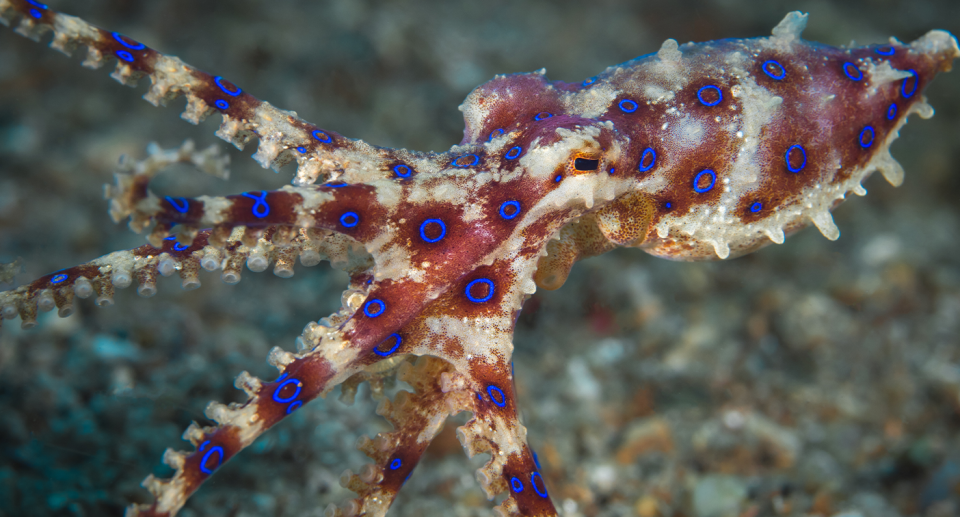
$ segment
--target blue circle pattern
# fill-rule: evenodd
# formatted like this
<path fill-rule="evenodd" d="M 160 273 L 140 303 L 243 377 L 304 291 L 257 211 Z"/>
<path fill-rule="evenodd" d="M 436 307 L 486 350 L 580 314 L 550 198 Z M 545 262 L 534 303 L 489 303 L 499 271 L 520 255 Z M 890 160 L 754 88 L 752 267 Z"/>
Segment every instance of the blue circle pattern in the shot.
<path fill-rule="evenodd" d="M 505 156 L 506 159 L 511 160 L 515 159 L 521 155 L 523 149 L 519 146 L 515 146 L 508 150 Z"/>
<path fill-rule="evenodd" d="M 540 112 L 535 115 L 534 119 L 535 121 L 539 121 L 547 119 L 553 117 L 553 114 L 548 112 Z"/>
<path fill-rule="evenodd" d="M 183 214 L 187 213 L 189 207 L 189 203 L 187 199 L 183 198 L 174 198 L 166 195 L 164 199 L 179 213 Z"/>
<path fill-rule="evenodd" d="M 490 385 L 487 389 L 488 394 L 492 402 L 499 407 L 504 407 L 506 404 L 506 400 L 504 394 L 502 390 L 496 386 Z M 495 398 L 494 393 L 499 393 L 499 403 L 496 397 Z"/>
<path fill-rule="evenodd" d="M 189 248 L 189 246 L 185 244 L 182 244 L 178 242 L 174 242 L 174 246 L 173 247 L 175 251 L 183 251 Z M 162 239 L 168 241 L 175 241 L 176 236 L 172 235 Z"/>
<path fill-rule="evenodd" d="M 446 225 L 442 220 L 434 218 L 425 220 L 420 227 L 420 236 L 425 242 L 432 243 L 438 242 L 444 238 L 446 233 Z M 427 225 L 432 223 L 437 224 L 441 227 L 440 235 L 435 238 L 429 238 L 426 233 L 426 229 Z"/>
<path fill-rule="evenodd" d="M 863 76 L 862 72 L 857 66 L 850 62 L 846 62 L 843 66 L 843 71 L 846 76 L 850 79 L 854 81 L 858 81 L 862 80 Z"/>
<path fill-rule="evenodd" d="M 372 318 L 378 317 L 380 315 L 384 312 L 386 307 L 384 302 L 379 299 L 374 299 L 367 302 L 364 306 L 363 310 L 365 315 Z"/>
<path fill-rule="evenodd" d="M 721 102 L 723 97 L 720 88 L 714 85 L 707 85 L 702 87 L 697 91 L 697 95 L 698 99 L 703 105 L 708 107 L 717 105 Z M 704 90 L 715 90 L 717 95 L 717 99 L 715 101 L 711 102 L 706 101 L 703 97 Z"/>
<path fill-rule="evenodd" d="M 396 333 L 394 333 L 389 336 L 382 342 L 380 344 L 384 343 L 391 338 L 395 338 L 395 343 L 389 350 L 385 352 L 381 352 L 379 348 L 380 345 L 374 348 L 374 352 L 381 357 L 385 357 L 390 355 L 394 353 L 400 346 L 402 342 L 402 339 L 400 335 Z"/>
<path fill-rule="evenodd" d="M 396 470 L 400 468 L 402 464 L 402 460 L 398 458 L 395 458 L 390 462 L 389 467 L 392 470 Z"/>
<path fill-rule="evenodd" d="M 266 202 L 267 192 L 263 190 L 258 197 L 250 193 L 243 193 L 242 196 L 255 200 L 252 210 L 253 215 L 258 218 L 263 218 L 269 215 L 270 209 L 269 204 Z"/>
<path fill-rule="evenodd" d="M 515 218 L 519 215 L 520 211 L 520 203 L 514 200 L 510 200 L 505 202 L 500 206 L 499 210 L 499 214 L 503 219 L 507 220 L 511 220 Z M 512 208 L 512 213 L 507 213 L 507 208 Z"/>
<path fill-rule="evenodd" d="M 775 80 L 779 81 L 785 78 L 786 72 L 782 65 L 778 61 L 774 60 L 767 60 L 762 64 L 762 69 L 766 75 Z"/>
<path fill-rule="evenodd" d="M 25 0 L 30 4 L 43 10 L 47 10 L 49 8 L 46 5 L 35 1 L 36 0 Z M 35 18 L 39 19 L 43 16 L 42 12 L 36 9 L 31 9 L 30 14 Z"/>
<path fill-rule="evenodd" d="M 129 62 L 133 62 L 134 58 L 132 54 L 128 51 L 124 50 L 117 50 L 115 53 L 117 57 L 124 61 Z"/>
<path fill-rule="evenodd" d="M 709 169 L 704 169 L 696 175 L 693 181 L 693 188 L 695 192 L 700 193 L 704 193 L 710 191 L 714 187 L 716 180 L 716 174 L 713 170 Z M 701 183 L 701 179 L 704 175 L 708 175 L 710 178 L 710 183 L 706 187 L 700 188 L 699 185 Z"/>
<path fill-rule="evenodd" d="M 495 285 L 492 280 L 485 278 L 479 278 L 468 283 L 465 289 L 465 294 L 470 301 L 476 303 L 483 303 L 488 301 L 493 297 L 495 289 Z M 474 297 L 471 293 L 474 286 L 480 284 L 485 284 L 489 287 L 486 295 L 482 297 Z"/>
<path fill-rule="evenodd" d="M 903 79 L 901 90 L 902 96 L 905 98 L 909 98 L 913 96 L 916 92 L 919 84 L 919 77 L 915 69 L 911 69 L 907 71 L 911 73 L 911 77 L 907 77 Z M 912 86 L 908 91 L 907 85 L 911 79 L 915 79 Z"/>
<path fill-rule="evenodd" d="M 302 146 L 300 146 L 296 148 L 298 152 L 299 152 L 302 154 L 306 153 L 306 148 Z"/>
<path fill-rule="evenodd" d="M 60 273 L 62 274 L 58 274 L 51 278 L 50 283 L 54 284 L 58 284 L 63 282 L 64 281 L 68 278 L 68 274 L 64 274 Z"/>
<path fill-rule="evenodd" d="M 330 143 L 332 140 L 330 136 L 325 132 L 321 130 L 317 129 L 317 130 L 312 131 L 311 135 L 317 140 L 324 143 Z"/>
<path fill-rule="evenodd" d="M 656 163 L 656 153 L 654 149 L 648 146 L 643 152 L 641 156 L 640 161 L 638 165 L 638 171 L 643 172 L 648 171 L 654 167 Z M 644 164 L 647 160 L 648 156 L 650 159 L 648 165 L 644 166 Z"/>
<path fill-rule="evenodd" d="M 398 164 L 393 167 L 393 170 L 396 176 L 403 178 L 409 178 L 411 175 L 411 168 L 404 164 Z"/>
<path fill-rule="evenodd" d="M 214 105 L 218 108 L 222 110 L 226 110 L 229 109 L 229 104 L 226 100 L 219 99 L 214 102 Z"/>
<path fill-rule="evenodd" d="M 330 182 L 332 183 L 325 183 L 321 185 L 321 187 L 334 188 L 338 188 L 347 187 L 349 184 L 342 182 L 334 182 L 336 183 Z"/>
<path fill-rule="evenodd" d="M 588 86 L 595 83 L 596 81 L 596 77 L 591 77 L 582 81 L 581 86 Z"/>
<path fill-rule="evenodd" d="M 888 56 L 890 55 L 894 55 L 895 51 L 895 49 L 891 46 L 883 46 L 877 48 L 876 51 L 877 54 Z"/>
<path fill-rule="evenodd" d="M 875 138 L 875 134 L 874 129 L 870 126 L 866 126 L 861 132 L 859 136 L 858 141 L 861 147 L 865 148 L 869 148 L 872 144 Z"/>
<path fill-rule="evenodd" d="M 222 446 L 215 446 L 207 450 L 199 463 L 199 467 L 202 472 L 210 476 L 222 463 L 224 455 L 224 451 Z M 211 469 L 207 464 L 213 454 L 217 454 L 218 458 L 216 463 Z M 205 440 L 198 450 L 202 453 L 210 443 L 210 440 Z"/>
<path fill-rule="evenodd" d="M 522 492 L 524 488 L 523 483 L 515 476 L 511 478 L 511 488 L 512 488 L 514 492 L 518 493 Z"/>
<path fill-rule="evenodd" d="M 785 158 L 786 166 L 789 172 L 796 173 L 800 172 L 806 165 L 807 161 L 805 150 L 802 146 L 796 144 L 789 147 L 785 153 Z M 803 154 L 803 160 L 800 166 L 795 168 L 791 166 L 790 158 L 789 156 L 792 150 L 797 149 Z"/>
<path fill-rule="evenodd" d="M 499 128 L 494 130 L 490 133 L 488 137 L 488 141 L 491 141 L 496 138 L 504 134 L 505 130 L 501 128 Z"/>
<path fill-rule="evenodd" d="M 626 113 L 632 113 L 636 111 L 638 107 L 637 103 L 635 101 L 628 99 L 622 99 L 618 104 L 619 108 Z"/>
<path fill-rule="evenodd" d="M 357 213 L 352 211 L 350 212 L 346 212 L 338 219 L 341 225 L 347 228 L 352 228 L 357 226 L 359 222 L 359 217 Z"/>
<path fill-rule="evenodd" d="M 287 415 L 298 409 L 303 405 L 303 401 L 297 400 L 301 393 L 302 389 L 302 383 L 299 379 L 293 378 L 287 379 L 287 373 L 283 373 L 276 381 L 278 384 L 272 395 L 273 401 L 279 404 L 288 404 L 286 411 Z M 294 384 L 296 388 L 295 392 L 290 397 L 281 397 L 280 393 L 283 388 L 290 384 Z"/>
<path fill-rule="evenodd" d="M 750 207 L 750 211 L 754 213 L 759 212 L 762 208 L 762 204 L 759 202 L 754 202 Z"/>
<path fill-rule="evenodd" d="M 146 48 L 144 44 L 137 42 L 133 40 L 133 44 L 125 42 L 124 39 L 130 39 L 122 36 L 117 32 L 113 32 L 112 35 L 115 40 L 125 47 L 131 50 L 142 50 Z"/>
<path fill-rule="evenodd" d="M 536 478 L 540 478 L 540 483 L 545 485 L 542 478 L 538 472 L 531 473 L 531 483 L 533 487 L 537 494 L 544 498 L 548 497 L 545 487 L 542 493 L 536 483 Z"/>
<path fill-rule="evenodd" d="M 221 90 L 228 95 L 235 97 L 242 93 L 242 89 L 241 89 L 235 85 L 233 86 L 237 89 L 235 91 L 231 91 L 227 89 L 223 83 L 223 79 L 220 75 L 213 78 L 215 83 Z"/>
<path fill-rule="evenodd" d="M 888 120 L 892 120 L 896 117 L 897 111 L 897 105 L 894 103 L 889 106 L 886 116 Z"/>

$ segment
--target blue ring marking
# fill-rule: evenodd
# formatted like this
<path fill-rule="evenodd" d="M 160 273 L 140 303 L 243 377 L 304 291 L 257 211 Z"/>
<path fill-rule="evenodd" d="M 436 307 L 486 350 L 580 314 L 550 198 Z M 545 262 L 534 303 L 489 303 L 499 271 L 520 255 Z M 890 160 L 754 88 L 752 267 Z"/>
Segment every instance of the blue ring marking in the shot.
<path fill-rule="evenodd" d="M 805 166 L 807 162 L 807 158 L 805 150 L 802 146 L 796 144 L 789 147 L 785 153 L 785 158 L 786 166 L 789 172 L 796 173 L 800 172 Z M 799 149 L 803 156 L 803 160 L 800 166 L 796 168 L 792 167 L 789 156 L 792 150 Z"/>
<path fill-rule="evenodd" d="M 862 148 L 869 148 L 872 144 L 875 138 L 875 133 L 874 129 L 870 126 L 866 126 L 861 132 L 859 136 L 858 141 Z M 864 144 L 864 139 L 865 135 L 869 135 L 869 140 Z"/>
<path fill-rule="evenodd" d="M 341 225 L 347 228 L 352 228 L 357 226 L 359 222 L 359 216 L 356 212 L 348 211 L 340 216 L 339 221 Z"/>
<path fill-rule="evenodd" d="M 542 497 L 547 498 L 548 496 L 545 485 L 542 478 L 538 472 L 531 473 L 531 483 L 536 493 Z M 540 479 L 541 484 L 544 484 L 544 490 L 542 493 L 536 483 L 536 478 Z"/>
<path fill-rule="evenodd" d="M 174 246 L 173 247 L 175 251 L 183 251 L 189 248 L 191 246 L 184 244 L 182 244 L 178 242 L 174 242 Z"/>
<path fill-rule="evenodd" d="M 854 81 L 858 81 L 862 80 L 863 76 L 862 72 L 857 66 L 850 62 L 846 62 L 843 66 L 843 71 L 846 76 L 850 79 Z"/>
<path fill-rule="evenodd" d="M 494 130 L 490 133 L 488 137 L 488 141 L 491 141 L 496 138 L 504 134 L 505 130 L 501 128 L 499 128 Z"/>
<path fill-rule="evenodd" d="M 476 279 L 467 284 L 465 291 L 467 297 L 471 302 L 478 303 L 488 302 L 494 295 L 495 285 L 492 280 L 485 278 L 479 278 L 481 279 Z M 479 283 L 488 285 L 488 293 L 483 297 L 474 297 L 471 293 L 473 286 Z"/>
<path fill-rule="evenodd" d="M 367 302 L 364 306 L 364 314 L 369 317 L 373 318 L 378 316 L 382 314 L 385 310 L 385 304 L 382 300 L 378 299 L 374 299 Z M 373 305 L 377 305 L 377 310 L 370 310 Z"/>
<path fill-rule="evenodd" d="M 164 238 L 163 237 L 163 241 L 173 241 L 177 238 L 176 237 L 175 235 L 170 235 Z"/>
<path fill-rule="evenodd" d="M 622 99 L 618 104 L 619 108 L 626 113 L 632 113 L 636 111 L 638 107 L 637 103 L 635 101 L 628 99 Z"/>
<path fill-rule="evenodd" d="M 394 353 L 400 346 L 402 342 L 402 339 L 400 335 L 396 333 L 393 333 L 384 340 L 380 344 L 382 344 L 391 338 L 395 338 L 395 344 L 389 350 L 385 352 L 381 352 L 379 349 L 379 344 L 374 349 L 374 352 L 381 357 L 385 357 L 390 355 Z"/>
<path fill-rule="evenodd" d="M 643 172 L 648 171 L 654 167 L 656 163 L 656 153 L 654 149 L 648 146 L 643 152 L 640 160 L 638 166 L 638 171 Z M 649 155 L 651 157 L 649 165 L 645 166 L 643 165 Z"/>
<path fill-rule="evenodd" d="M 289 378 L 278 385 L 272 396 L 273 400 L 278 403 L 283 404 L 294 401 L 299 397 L 302 388 L 302 384 L 300 380 L 295 378 Z M 284 398 L 280 398 L 279 392 L 287 385 L 292 383 L 296 385 L 296 391 L 292 396 Z"/>
<path fill-rule="evenodd" d="M 709 169 L 704 169 L 696 175 L 693 181 L 693 188 L 695 192 L 700 193 L 704 193 L 710 191 L 714 187 L 716 180 L 716 174 L 713 170 Z M 699 188 L 700 179 L 706 174 L 710 176 L 710 181 L 709 185 L 703 188 Z"/>
<path fill-rule="evenodd" d="M 303 404 L 303 402 L 299 400 L 294 402 L 287 407 L 286 414 L 290 414 L 300 408 Z"/>
<path fill-rule="evenodd" d="M 189 207 L 189 203 L 187 199 L 183 198 L 174 198 L 169 196 L 165 196 L 165 200 L 179 213 L 183 214 L 187 213 Z"/>
<path fill-rule="evenodd" d="M 784 68 L 778 61 L 774 60 L 767 60 L 762 64 L 762 69 L 766 75 L 775 80 L 779 81 L 785 78 L 786 72 Z M 775 67 L 774 70 L 779 70 L 779 73 L 774 73 L 767 67 Z"/>
<path fill-rule="evenodd" d="M 420 227 L 420 234 L 422 239 L 426 242 L 430 243 L 434 243 L 439 241 L 445 237 L 446 231 L 446 226 L 442 220 L 434 218 L 425 220 Z M 438 237 L 432 239 L 427 236 L 425 230 L 426 226 L 431 223 L 435 223 L 440 225 L 441 231 Z"/>
<path fill-rule="evenodd" d="M 302 146 L 300 146 L 296 148 L 298 152 L 299 152 L 302 154 L 306 153 L 306 148 Z"/>
<path fill-rule="evenodd" d="M 555 178 L 554 182 L 560 182 L 562 179 L 562 174 L 558 174 Z"/>
<path fill-rule="evenodd" d="M 129 51 L 123 50 L 117 50 L 115 53 L 117 57 L 124 61 L 129 62 L 134 62 L 134 57 Z"/>
<path fill-rule="evenodd" d="M 476 154 L 468 154 L 460 156 L 454 160 L 453 165 L 459 168 L 466 168 L 471 167 L 479 163 L 479 156 Z M 468 158 L 473 160 L 469 164 L 465 164 L 461 163 L 461 161 Z"/>
<path fill-rule="evenodd" d="M 267 191 L 262 191 L 260 196 L 255 196 L 250 193 L 243 193 L 242 196 L 255 200 L 252 210 L 253 215 L 258 218 L 264 218 L 269 214 L 270 210 L 269 204 L 266 201 Z"/>
<path fill-rule="evenodd" d="M 403 178 L 409 178 L 412 173 L 411 169 L 408 165 L 402 164 L 398 164 L 393 167 L 393 171 L 396 176 Z"/>
<path fill-rule="evenodd" d="M 50 283 L 54 284 L 58 284 L 64 281 L 68 278 L 68 274 L 64 274 L 60 273 L 62 274 L 58 274 L 51 278 Z"/>
<path fill-rule="evenodd" d="M 759 212 L 762 208 L 762 203 L 758 202 L 754 202 L 750 207 L 750 211 L 754 213 Z"/>
<path fill-rule="evenodd" d="M 519 146 L 515 146 L 508 150 L 505 156 L 506 159 L 511 160 L 515 159 L 521 155 L 523 149 Z"/>
<path fill-rule="evenodd" d="M 334 188 L 340 188 L 349 186 L 349 184 L 341 182 L 336 182 L 338 183 L 325 183 L 320 185 L 321 187 Z"/>
<path fill-rule="evenodd" d="M 402 464 L 402 460 L 398 458 L 394 458 L 390 463 L 389 467 L 391 470 L 395 470 L 399 469 Z"/>
<path fill-rule="evenodd" d="M 514 492 L 519 493 L 523 491 L 524 487 L 522 482 L 516 477 L 512 477 L 511 480 L 511 488 L 512 488 Z"/>
<path fill-rule="evenodd" d="M 487 389 L 488 394 L 492 402 L 499 407 L 504 407 L 506 404 L 506 400 L 504 394 L 501 389 L 493 385 L 489 385 Z M 494 396 L 494 392 L 499 393 L 500 399 L 499 403 Z"/>
<path fill-rule="evenodd" d="M 911 77 L 904 78 L 901 89 L 901 92 L 904 98 L 910 98 L 915 94 L 919 84 L 919 77 L 915 69 L 911 69 L 907 71 L 912 74 Z M 911 79 L 915 79 L 912 87 L 908 93 L 907 91 L 907 84 Z"/>
<path fill-rule="evenodd" d="M 514 200 L 510 200 L 505 202 L 500 206 L 499 210 L 499 214 L 503 219 L 507 220 L 511 220 L 515 218 L 519 215 L 521 207 L 519 202 Z M 508 214 L 507 209 L 511 207 L 513 208 L 513 212 Z"/>
<path fill-rule="evenodd" d="M 38 2 L 34 0 L 26 0 L 27 2 L 28 3 L 34 6 L 45 10 L 48 9 L 48 6 L 44 4 Z"/>
<path fill-rule="evenodd" d="M 889 107 L 887 111 L 886 117 L 888 120 L 892 120 L 896 117 L 897 111 L 897 105 L 894 103 L 889 106 Z"/>
<path fill-rule="evenodd" d="M 672 209 L 672 202 L 665 202 L 664 205 L 665 209 Z"/>
<path fill-rule="evenodd" d="M 321 130 L 317 129 L 311 133 L 314 138 L 319 141 L 325 143 L 329 143 L 333 140 L 327 133 Z"/>
<path fill-rule="evenodd" d="M 218 108 L 222 110 L 226 110 L 229 109 L 229 104 L 226 100 L 219 99 L 214 102 L 214 105 Z"/>
<path fill-rule="evenodd" d="M 700 88 L 697 92 L 697 97 L 700 102 L 705 106 L 714 106 L 718 104 L 722 101 L 722 92 L 718 86 L 712 85 L 707 85 Z M 718 96 L 717 100 L 711 103 L 707 102 L 702 96 L 703 92 L 708 89 L 716 90 Z"/>
<path fill-rule="evenodd" d="M 205 453 L 200 462 L 199 467 L 202 472 L 208 475 L 212 475 L 214 470 L 216 470 L 221 464 L 223 460 L 224 454 L 222 446 L 213 446 Z M 211 469 L 207 467 L 207 463 L 213 453 L 217 453 L 219 457 L 215 466 Z M 209 440 L 203 443 L 207 446 Z"/>
<path fill-rule="evenodd" d="M 134 45 L 127 43 L 122 39 L 127 37 L 121 35 L 117 32 L 113 32 L 112 35 L 116 41 L 125 47 L 131 50 L 142 50 L 147 47 L 143 44 L 135 41 L 131 39 L 130 41 L 134 41 Z"/>
<path fill-rule="evenodd" d="M 609 172 L 610 175 L 613 175 L 617 169 L 612 167 Z"/>
<path fill-rule="evenodd" d="M 235 97 L 242 93 L 242 89 L 235 85 L 236 91 L 232 92 L 225 87 L 222 83 L 223 79 L 220 75 L 213 78 L 215 83 L 225 94 Z"/>
<path fill-rule="evenodd" d="M 535 465 L 536 465 L 537 469 L 542 469 L 537 455 L 531 448 L 531 451 Z"/>
<path fill-rule="evenodd" d="M 879 47 L 875 50 L 877 54 L 883 55 L 887 56 L 896 54 L 895 53 L 895 51 L 894 47 L 890 46 L 881 46 L 883 47 Z"/>
<path fill-rule="evenodd" d="M 588 86 L 595 83 L 596 81 L 596 77 L 591 77 L 582 81 L 581 86 Z"/>
<path fill-rule="evenodd" d="M 30 13 L 34 18 L 38 19 L 42 18 L 43 14 L 39 10 L 35 9 L 30 9 Z"/>
<path fill-rule="evenodd" d="M 534 119 L 535 121 L 539 121 L 547 119 L 553 117 L 553 114 L 548 112 L 540 112 L 535 115 Z"/>

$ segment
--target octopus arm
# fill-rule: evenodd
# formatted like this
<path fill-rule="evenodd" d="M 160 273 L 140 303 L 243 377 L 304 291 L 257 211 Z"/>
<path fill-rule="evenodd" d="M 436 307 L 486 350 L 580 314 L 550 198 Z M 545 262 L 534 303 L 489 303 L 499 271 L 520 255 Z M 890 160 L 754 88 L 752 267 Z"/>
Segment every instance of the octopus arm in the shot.
<path fill-rule="evenodd" d="M 218 113 L 223 117 L 216 135 L 241 149 L 254 138 L 259 140 L 258 148 L 253 157 L 262 167 L 276 170 L 289 163 L 296 162 L 297 168 L 294 184 L 306 185 L 338 178 L 360 157 L 366 157 L 382 163 L 382 167 L 364 171 L 364 178 L 389 176 L 391 164 L 422 161 L 430 154 L 377 148 L 358 140 L 353 140 L 323 129 L 298 117 L 296 112 L 283 110 L 257 98 L 223 77 L 211 75 L 185 63 L 177 57 L 165 55 L 139 42 L 118 33 L 100 29 L 76 17 L 57 12 L 40 3 L 23 0 L 0 0 L 0 23 L 14 28 L 17 33 L 37 41 L 49 32 L 53 34 L 50 46 L 69 56 L 81 48 L 87 50 L 83 66 L 94 69 L 114 61 L 116 65 L 111 76 L 120 83 L 133 87 L 145 76 L 150 78 L 151 86 L 143 98 L 155 106 L 163 106 L 182 95 L 186 100 L 186 108 L 180 117 L 196 125 L 211 114 Z"/>

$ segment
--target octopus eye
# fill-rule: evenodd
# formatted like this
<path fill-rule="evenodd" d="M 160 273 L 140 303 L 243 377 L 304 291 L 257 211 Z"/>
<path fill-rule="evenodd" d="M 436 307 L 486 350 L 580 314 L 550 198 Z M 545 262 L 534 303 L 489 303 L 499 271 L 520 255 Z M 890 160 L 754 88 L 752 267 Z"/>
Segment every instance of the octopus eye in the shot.
<path fill-rule="evenodd" d="M 574 168 L 579 171 L 588 171 L 597 170 L 599 166 L 599 160 L 588 159 L 582 158 L 576 158 L 574 164 Z"/>

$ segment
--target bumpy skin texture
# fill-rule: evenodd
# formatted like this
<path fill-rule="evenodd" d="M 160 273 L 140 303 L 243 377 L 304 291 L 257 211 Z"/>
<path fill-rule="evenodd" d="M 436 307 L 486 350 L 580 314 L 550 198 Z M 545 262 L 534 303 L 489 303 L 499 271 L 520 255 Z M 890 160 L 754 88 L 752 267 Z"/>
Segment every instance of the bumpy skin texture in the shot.
<path fill-rule="evenodd" d="M 497 511 L 509 515 L 556 515 L 519 420 L 511 364 L 513 327 L 523 302 L 537 287 L 558 288 L 575 261 L 620 246 L 636 246 L 658 256 L 684 260 L 727 258 L 747 253 L 812 223 L 829 239 L 839 235 L 828 212 L 876 169 L 897 186 L 903 174 L 887 150 L 909 113 L 932 114 L 921 92 L 960 53 L 952 36 L 936 30 L 913 43 L 841 49 L 801 41 L 805 15 L 791 12 L 769 37 L 683 45 L 668 39 L 658 53 L 624 63 L 580 84 L 548 82 L 542 73 L 498 77 L 473 91 L 462 107 L 467 125 L 463 142 L 442 155 L 378 148 L 321 129 L 255 98 L 223 78 L 211 76 L 119 34 L 103 31 L 32 1 L 0 0 L 0 18 L 28 37 L 54 30 L 53 47 L 66 52 L 86 46 L 88 67 L 117 58 L 116 79 L 130 85 L 146 74 L 154 84 L 144 98 L 158 105 L 184 94 L 189 102 L 183 118 L 195 123 L 217 111 L 224 117 L 218 135 L 240 147 L 257 136 L 257 160 L 266 167 L 297 161 L 295 187 L 216 198 L 158 198 L 147 184 L 165 165 L 185 161 L 221 176 L 224 164 L 214 151 L 198 153 L 189 144 L 178 151 L 160 152 L 123 174 L 107 192 L 114 218 L 128 218 L 136 231 L 153 225 L 150 244 L 47 275 L 14 291 L 0 294 L 2 316 L 32 326 L 38 310 L 72 311 L 74 297 L 93 296 L 108 305 L 113 289 L 137 280 L 141 294 L 153 294 L 156 275 L 181 274 L 185 288 L 195 287 L 198 268 L 222 269 L 225 282 L 237 282 L 242 264 L 288 277 L 294 257 L 309 264 L 327 258 L 352 275 L 342 310 L 304 329 L 297 354 L 275 349 L 269 358 L 281 376 L 269 383 L 241 373 L 235 384 L 249 395 L 245 404 L 211 404 L 206 411 L 216 427 L 189 427 L 183 436 L 197 448 L 189 453 L 168 451 L 163 460 L 177 471 L 171 480 L 146 479 L 155 503 L 131 508 L 131 515 L 172 515 L 217 468 L 281 419 L 337 385 L 372 381 L 394 371 L 416 389 L 380 407 L 395 429 L 360 445 L 376 462 L 343 482 L 360 496 L 330 514 L 382 515 L 448 415 L 467 410 L 475 417 L 457 432 L 468 454 L 492 454 L 478 476 L 488 497 L 509 493 Z M 180 241 L 168 235 L 178 227 Z"/>

